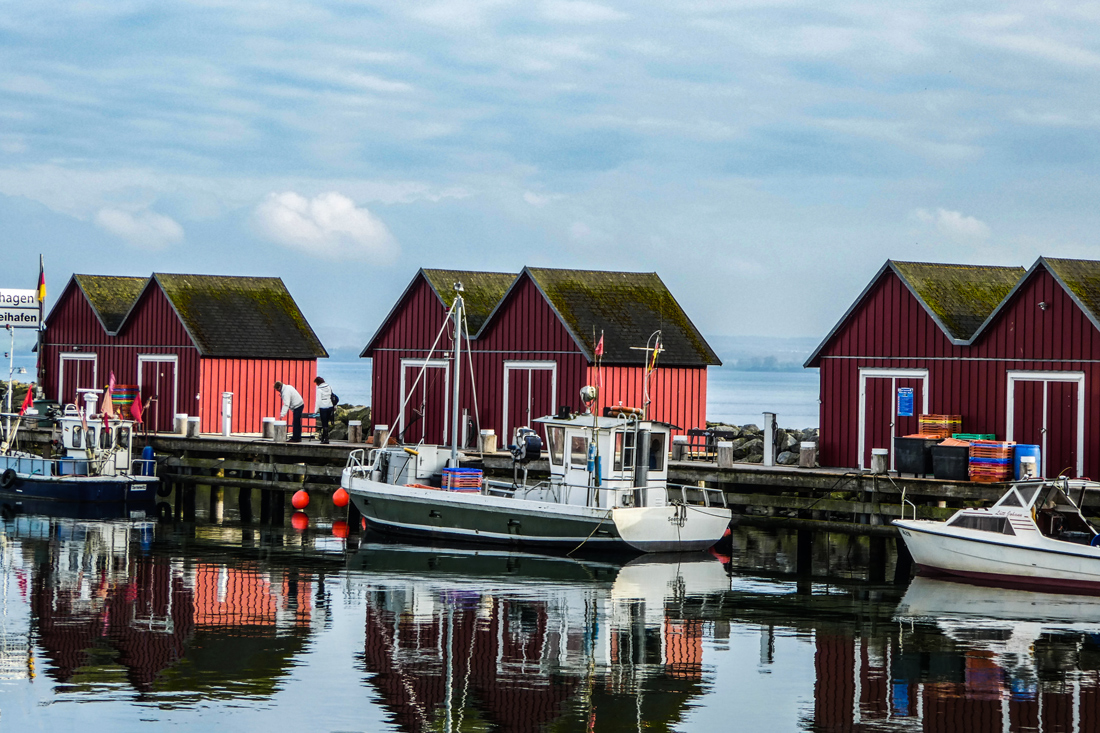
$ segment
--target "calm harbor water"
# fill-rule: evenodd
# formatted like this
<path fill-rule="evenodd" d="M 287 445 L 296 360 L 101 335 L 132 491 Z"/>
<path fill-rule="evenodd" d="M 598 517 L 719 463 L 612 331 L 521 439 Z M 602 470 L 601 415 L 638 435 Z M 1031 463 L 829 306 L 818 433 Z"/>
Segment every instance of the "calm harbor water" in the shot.
<path fill-rule="evenodd" d="M 810 369 L 791 372 L 741 371 L 725 367 L 711 367 L 708 371 L 707 416 L 710 421 L 741 425 L 748 423 L 763 424 L 763 412 L 776 412 L 780 426 L 798 429 L 819 426 L 818 370 Z M 370 400 L 370 360 L 332 360 L 319 360 L 318 370 L 334 387 L 344 402 L 366 405 Z"/>
<path fill-rule="evenodd" d="M 995 590 L 919 578 L 893 583 L 867 580 L 867 539 L 820 535 L 815 543 L 813 577 L 795 576 L 793 535 L 741 528 L 724 556 L 642 557 L 628 562 L 384 544 L 371 537 L 361 546 L 334 535 L 330 509 L 319 507 L 306 530 L 241 523 L 232 501 L 212 502 L 209 491 L 200 489 L 196 521 L 86 520 L 6 514 L 0 526 L 0 722 L 6 730 L 134 730 L 151 722 L 176 730 L 441 731 L 918 731 L 1087 731 L 1100 729 L 1100 601 Z"/>

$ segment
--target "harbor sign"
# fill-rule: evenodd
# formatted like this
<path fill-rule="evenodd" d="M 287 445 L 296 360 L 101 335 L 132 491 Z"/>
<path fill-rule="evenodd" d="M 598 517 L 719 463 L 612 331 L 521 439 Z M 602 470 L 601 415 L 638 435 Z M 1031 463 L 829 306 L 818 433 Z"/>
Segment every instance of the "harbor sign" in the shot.
<path fill-rule="evenodd" d="M 38 328 L 40 323 L 40 310 L 35 289 L 6 289 L 0 288 L 0 326 L 16 328 Z"/>

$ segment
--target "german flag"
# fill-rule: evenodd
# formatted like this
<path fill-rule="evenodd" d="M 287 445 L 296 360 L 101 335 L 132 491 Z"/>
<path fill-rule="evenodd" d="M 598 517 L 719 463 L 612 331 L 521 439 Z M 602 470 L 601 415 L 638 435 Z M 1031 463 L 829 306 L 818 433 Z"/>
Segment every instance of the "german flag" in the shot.
<path fill-rule="evenodd" d="M 40 272 L 37 289 L 37 299 L 40 304 L 45 302 L 46 295 L 46 284 L 44 272 L 44 262 L 43 257 L 40 253 Z"/>

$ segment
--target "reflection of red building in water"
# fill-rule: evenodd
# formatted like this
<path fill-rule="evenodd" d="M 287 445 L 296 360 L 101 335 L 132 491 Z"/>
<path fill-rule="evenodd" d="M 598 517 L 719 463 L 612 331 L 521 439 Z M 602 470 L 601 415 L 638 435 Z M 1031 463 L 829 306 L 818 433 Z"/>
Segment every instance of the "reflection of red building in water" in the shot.
<path fill-rule="evenodd" d="M 819 630 L 816 636 L 815 670 L 816 674 L 813 729 L 822 733 L 843 733 L 863 731 L 914 730 L 959 733 L 1046 731 L 1100 731 L 1100 672 L 1095 668 L 1100 656 L 1090 660 L 1080 645 L 1080 635 L 1070 635 L 1061 641 L 1055 638 L 1038 639 L 1031 647 L 1021 646 L 1018 654 L 998 655 L 982 648 L 957 649 L 945 638 L 939 648 L 905 647 L 896 636 L 874 635 L 866 640 L 850 636 L 850 628 L 831 633 Z M 1032 660 L 1052 664 L 1044 673 L 1031 667 Z M 1016 669 L 1007 666 L 1011 661 L 1021 665 Z"/>
<path fill-rule="evenodd" d="M 214 684 L 224 691 L 236 683 L 263 690 L 272 688 L 274 678 L 282 674 L 282 668 L 263 669 L 261 662 L 299 651 L 311 617 L 311 582 L 299 582 L 290 575 L 274 576 L 248 565 L 233 567 L 203 562 L 179 571 L 165 557 L 141 557 L 133 560 L 128 576 L 111 577 L 105 570 L 94 574 L 39 568 L 33 578 L 30 604 L 38 638 L 49 662 L 48 673 L 60 682 L 77 683 L 94 678 L 103 662 L 124 667 L 129 683 L 140 692 L 154 691 L 160 674 L 208 645 L 234 640 L 235 658 L 218 661 L 219 676 Z M 191 674 L 201 675 L 204 662 L 192 660 Z M 179 690 L 181 681 L 177 676 L 172 683 Z M 210 683 L 195 679 L 201 687 Z"/>
<path fill-rule="evenodd" d="M 703 621 L 663 619 L 658 629 L 638 619 L 605 619 L 600 623 L 611 627 L 605 646 L 595 637 L 597 624 L 571 624 L 561 609 L 539 600 L 503 597 L 447 598 L 427 612 L 414 601 L 406 610 L 393 610 L 406 599 L 399 593 L 387 596 L 383 590 L 367 608 L 364 663 L 399 730 L 418 733 L 435 729 L 448 717 L 454 729 L 475 719 L 495 731 L 539 731 L 572 718 L 570 729 L 600 730 L 601 725 L 617 727 L 626 716 L 632 720 L 641 713 L 648 730 L 668 730 L 678 721 L 687 701 L 701 693 Z"/>

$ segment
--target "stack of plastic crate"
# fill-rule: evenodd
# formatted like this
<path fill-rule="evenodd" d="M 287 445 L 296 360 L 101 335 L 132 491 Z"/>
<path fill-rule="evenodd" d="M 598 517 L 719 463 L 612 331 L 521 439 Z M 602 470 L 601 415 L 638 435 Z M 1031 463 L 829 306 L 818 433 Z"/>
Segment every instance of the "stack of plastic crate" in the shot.
<path fill-rule="evenodd" d="M 1003 442 L 988 440 L 975 440 L 970 442 L 969 475 L 971 480 L 981 482 L 998 482 L 1011 480 L 1012 475 L 1014 442 Z"/>
<path fill-rule="evenodd" d="M 480 491 L 483 475 L 482 469 L 470 468 L 443 468 L 442 486 L 443 490 L 473 492 Z"/>
<path fill-rule="evenodd" d="M 961 432 L 962 419 L 961 415 L 922 414 L 918 416 L 919 433 L 942 438 L 950 437 L 954 432 Z"/>

